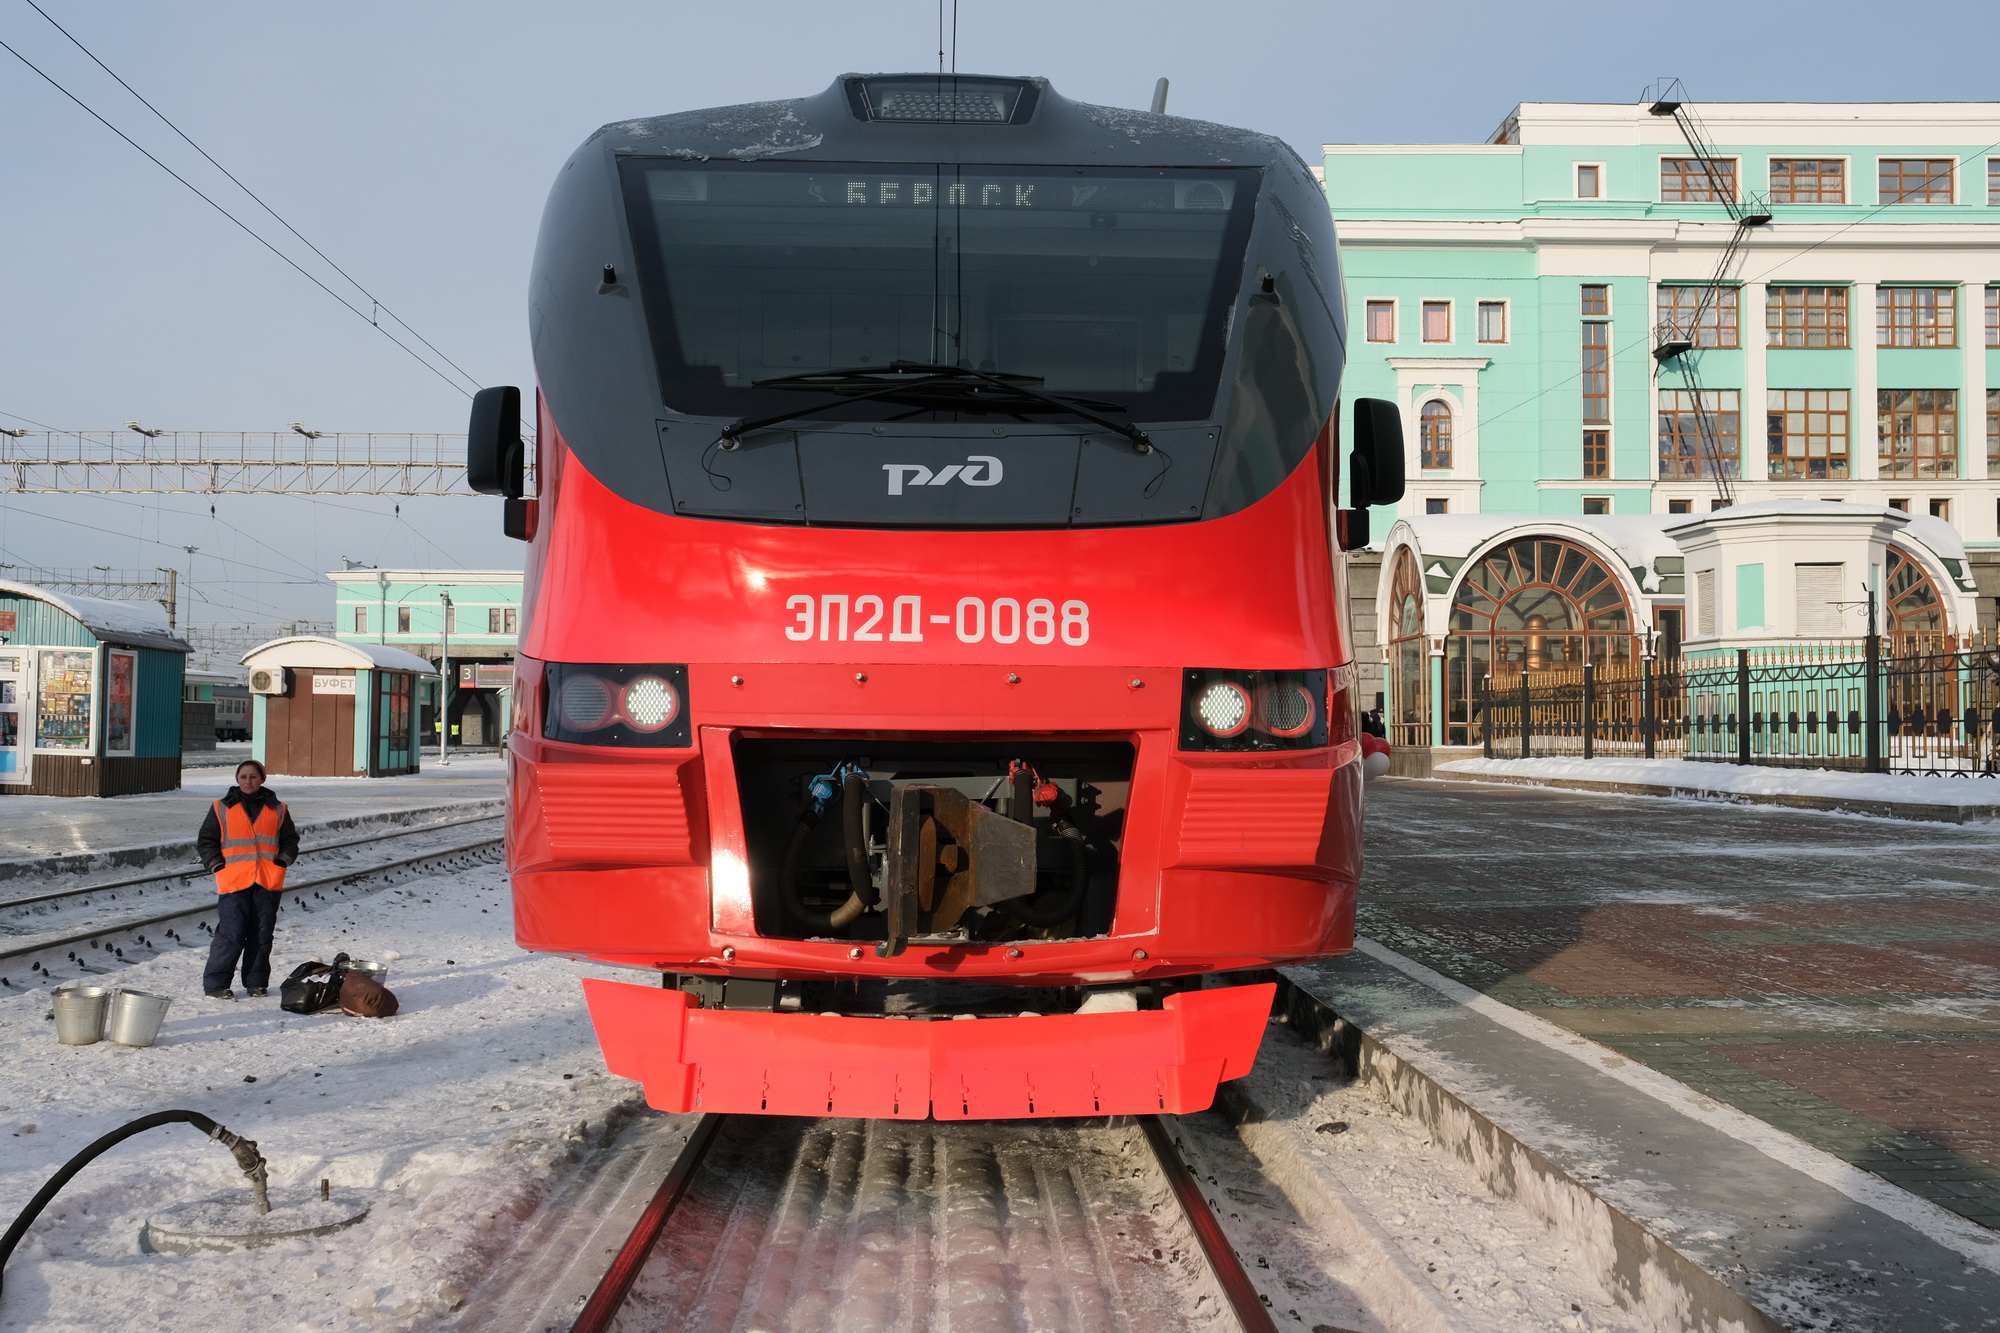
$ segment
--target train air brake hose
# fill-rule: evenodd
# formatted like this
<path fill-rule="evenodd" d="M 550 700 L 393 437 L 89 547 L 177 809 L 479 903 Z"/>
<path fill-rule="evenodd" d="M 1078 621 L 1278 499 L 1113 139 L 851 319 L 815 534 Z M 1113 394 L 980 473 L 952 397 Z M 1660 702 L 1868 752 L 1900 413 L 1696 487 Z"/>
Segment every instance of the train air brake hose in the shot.
<path fill-rule="evenodd" d="M 255 1143 L 226 1129 L 204 1114 L 187 1110 L 168 1110 L 145 1115 L 103 1136 L 76 1154 L 38 1191 L 0 1239 L 0 1281 L 4 1281 L 4 1266 L 32 1223 L 63 1187 L 96 1157 L 122 1141 L 150 1129 L 172 1123 L 189 1123 L 230 1149 L 253 1187 L 258 1213 L 268 1213 L 267 1166 Z"/>
<path fill-rule="evenodd" d="M 806 904 L 799 883 L 799 873 L 810 837 L 818 822 L 818 815 L 810 809 L 801 813 L 788 842 L 780 869 L 780 890 L 786 906 L 808 929 L 824 932 L 843 928 L 862 914 L 866 907 L 858 893 L 851 893 L 846 901 L 830 913 L 817 911 Z"/>
<path fill-rule="evenodd" d="M 1088 881 L 1088 852 L 1083 831 L 1065 823 L 1057 828 L 1057 840 L 1068 850 L 1071 863 L 1069 883 L 1066 887 L 1049 893 L 1002 900 L 997 906 L 1008 916 L 1024 924 L 1039 927 L 1053 926 L 1074 915 L 1079 910 Z"/>

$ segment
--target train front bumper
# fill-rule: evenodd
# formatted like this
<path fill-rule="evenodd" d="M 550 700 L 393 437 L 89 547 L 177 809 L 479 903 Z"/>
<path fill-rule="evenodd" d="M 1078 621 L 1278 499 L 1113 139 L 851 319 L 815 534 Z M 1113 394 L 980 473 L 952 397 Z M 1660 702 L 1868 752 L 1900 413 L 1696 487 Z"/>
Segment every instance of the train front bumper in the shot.
<path fill-rule="evenodd" d="M 582 982 L 609 1071 L 644 1084 L 648 1104 L 658 1110 L 942 1120 L 1195 1112 L 1211 1105 L 1218 1083 L 1250 1072 L 1276 992 L 1272 983 L 1175 993 L 1158 1010 L 934 1021 L 695 1008 L 685 992 L 592 979 Z"/>

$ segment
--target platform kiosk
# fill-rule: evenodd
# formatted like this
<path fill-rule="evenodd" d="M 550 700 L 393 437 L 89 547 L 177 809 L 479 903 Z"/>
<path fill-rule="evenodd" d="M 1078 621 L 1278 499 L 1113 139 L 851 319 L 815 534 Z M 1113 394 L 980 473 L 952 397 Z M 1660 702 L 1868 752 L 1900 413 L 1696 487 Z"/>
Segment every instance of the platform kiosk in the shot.
<path fill-rule="evenodd" d="M 0 579 L 0 795 L 112 796 L 177 789 L 180 785 L 183 668 L 190 646 L 175 634 L 157 603 L 113 601 L 58 593 L 21 583 Z"/>
<path fill-rule="evenodd" d="M 415 702 L 417 681 L 438 674 L 433 664 L 407 651 L 384 645 L 352 642 L 324 636 L 296 636 L 272 640 L 244 655 L 251 698 L 252 753 L 275 775 L 384 777 L 417 772 L 420 758 Z"/>

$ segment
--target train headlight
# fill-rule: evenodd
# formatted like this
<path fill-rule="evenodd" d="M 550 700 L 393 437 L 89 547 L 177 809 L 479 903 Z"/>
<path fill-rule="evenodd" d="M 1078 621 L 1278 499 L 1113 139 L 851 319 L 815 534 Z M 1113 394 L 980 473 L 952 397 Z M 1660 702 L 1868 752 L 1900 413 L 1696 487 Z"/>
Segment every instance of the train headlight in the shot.
<path fill-rule="evenodd" d="M 601 677 L 585 674 L 570 674 L 562 682 L 558 696 L 558 704 L 562 725 L 567 730 L 586 732 L 600 729 L 612 720 L 613 693 L 611 685 Z"/>
<path fill-rule="evenodd" d="M 1183 750 L 1232 752 L 1312 749 L 1328 745 L 1327 674 L 1324 670 L 1266 671 L 1223 669 L 1191 669 L 1184 672 L 1179 748 Z"/>
<path fill-rule="evenodd" d="M 681 664 L 584 664 L 546 663 L 542 735 L 548 740 L 596 746 L 659 748 L 687 747 L 693 743 L 688 709 L 687 668 Z"/>
<path fill-rule="evenodd" d="M 1193 704 L 1194 721 L 1209 735 L 1220 738 L 1236 737 L 1249 726 L 1252 709 L 1250 696 L 1242 686 L 1232 681 L 1215 680 L 1202 687 Z"/>
<path fill-rule="evenodd" d="M 641 732 L 653 732 L 670 724 L 679 713 L 679 696 L 671 685 L 657 675 L 646 675 L 638 678 L 625 686 L 621 698 L 621 710 L 626 721 Z"/>
<path fill-rule="evenodd" d="M 1319 709 L 1311 692 L 1298 680 L 1281 680 L 1265 684 L 1259 691 L 1256 702 L 1257 725 L 1274 737 L 1289 739 L 1304 735 L 1310 731 L 1318 717 Z"/>

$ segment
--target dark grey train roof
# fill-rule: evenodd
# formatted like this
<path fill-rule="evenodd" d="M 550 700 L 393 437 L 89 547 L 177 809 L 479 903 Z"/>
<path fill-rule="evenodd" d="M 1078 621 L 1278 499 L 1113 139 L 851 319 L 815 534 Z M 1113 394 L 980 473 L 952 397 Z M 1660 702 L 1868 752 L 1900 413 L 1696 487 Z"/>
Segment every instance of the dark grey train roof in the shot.
<path fill-rule="evenodd" d="M 1017 125 L 864 121 L 853 111 L 846 89 L 851 80 L 867 78 L 931 78 L 937 75 L 845 75 L 821 93 L 802 98 L 751 103 L 610 123 L 593 135 L 590 143 L 604 141 L 611 151 L 691 159 L 958 162 L 1001 164 L 1037 163 L 1100 166 L 1290 166 L 1303 176 L 1310 174 L 1290 146 L 1275 137 L 1205 121 L 1073 101 L 1056 92 L 1045 79 L 1026 77 L 1010 80 L 1033 86 L 1038 98 L 1030 120 Z"/>

